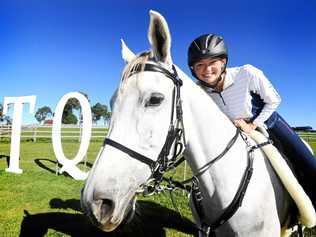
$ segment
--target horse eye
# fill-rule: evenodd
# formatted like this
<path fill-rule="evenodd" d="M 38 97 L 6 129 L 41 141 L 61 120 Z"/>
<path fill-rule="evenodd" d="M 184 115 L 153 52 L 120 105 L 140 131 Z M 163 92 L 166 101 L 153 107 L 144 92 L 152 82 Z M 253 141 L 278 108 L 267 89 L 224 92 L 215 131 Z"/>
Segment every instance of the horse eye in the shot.
<path fill-rule="evenodd" d="M 152 93 L 150 97 L 145 104 L 145 107 L 152 106 L 159 106 L 164 99 L 164 95 L 160 93 Z"/>

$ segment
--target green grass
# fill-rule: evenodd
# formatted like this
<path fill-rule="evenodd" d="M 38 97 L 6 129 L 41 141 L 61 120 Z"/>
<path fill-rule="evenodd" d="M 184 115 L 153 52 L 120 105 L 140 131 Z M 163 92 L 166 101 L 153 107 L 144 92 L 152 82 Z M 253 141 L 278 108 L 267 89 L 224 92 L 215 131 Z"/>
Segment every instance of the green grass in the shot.
<path fill-rule="evenodd" d="M 159 232 L 163 237 L 165 230 L 168 237 L 190 236 L 189 220 L 192 218 L 188 207 L 186 195 L 179 191 L 175 193 L 175 199 L 178 207 L 185 219 L 181 219 L 176 213 L 168 195 L 164 194 L 148 197 L 139 197 L 139 206 L 144 216 L 140 223 L 134 221 L 115 234 L 102 233 L 91 225 L 81 213 L 79 209 L 80 190 L 83 186 L 83 182 L 75 180 L 65 175 L 55 175 L 56 162 L 51 142 L 46 140 L 35 143 L 25 141 L 21 143 L 21 155 L 20 166 L 23 170 L 23 174 L 19 175 L 8 173 L 4 171 L 7 166 L 5 157 L 0 158 L 0 237 L 6 237 L 25 236 L 41 236 L 40 232 L 46 233 L 45 236 L 140 236 L 142 232 L 148 228 L 159 237 Z M 66 140 L 63 144 L 64 151 L 67 157 L 71 158 L 75 155 L 79 146 L 78 142 Z M 92 163 L 103 141 L 95 141 L 90 144 L 88 155 L 88 162 Z M 9 155 L 10 143 L 5 139 L 0 141 L 0 155 Z M 182 179 L 183 171 L 183 166 L 177 172 L 175 176 Z M 316 236 L 314 228 L 305 236 Z M 315 142 L 310 144 L 316 152 L 316 144 Z M 81 235 L 75 234 L 76 229 L 81 230 Z M 158 226 L 149 226 L 152 222 L 158 224 Z M 24 210 L 28 211 L 29 215 L 24 216 Z M 80 165 L 83 170 L 84 165 Z"/>
<path fill-rule="evenodd" d="M 24 173 L 19 175 L 5 172 L 7 166 L 5 157 L 0 158 L 0 236 L 3 237 L 19 236 L 21 231 L 22 236 L 42 236 L 33 233 L 43 228 L 47 231 L 46 236 L 70 236 L 65 233 L 76 236 L 71 228 L 60 227 L 60 223 L 66 218 L 68 227 L 78 222 L 78 226 L 84 226 L 83 230 L 88 230 L 96 235 L 109 236 L 95 229 L 84 217 L 79 210 L 80 191 L 84 183 L 83 181 L 77 181 L 65 175 L 57 175 L 54 173 L 56 167 L 54 154 L 51 142 L 21 142 L 21 148 L 20 167 Z M 157 223 L 161 222 L 160 218 L 170 219 L 173 215 L 175 220 L 172 228 L 165 228 L 168 236 L 192 236 L 184 233 L 188 228 L 184 224 L 188 225 L 186 220 L 178 223 L 181 218 L 174 213 L 172 204 L 167 194 L 160 194 L 160 195 L 148 197 L 139 197 L 140 202 L 139 206 L 143 209 L 156 210 L 155 213 L 148 213 L 144 212 L 147 216 L 147 220 L 143 221 L 146 225 L 150 218 L 156 218 Z M 177 205 L 184 217 L 191 218 L 190 211 L 187 204 L 187 197 L 178 191 L 175 195 Z M 66 141 L 62 144 L 66 156 L 72 158 L 76 153 L 79 146 L 78 142 Z M 102 142 L 91 142 L 88 152 L 88 162 L 92 163 L 97 154 Z M 9 155 L 10 142 L 3 140 L 0 143 L 0 155 Z M 123 228 L 122 233 L 130 233 L 123 236 L 132 236 L 136 228 Z M 165 226 L 155 227 L 157 231 L 161 231 L 163 227 L 168 227 L 169 223 L 165 223 Z M 30 216 L 24 217 L 24 210 L 30 213 Z M 176 176 L 182 176 L 182 170 L 179 170 Z M 174 228 L 184 231 L 182 232 L 171 229 Z M 24 234 L 31 232 L 33 235 Z M 84 169 L 82 163 L 80 168 Z M 40 223 L 39 227 L 36 223 Z"/>
<path fill-rule="evenodd" d="M 309 143 L 315 154 L 316 154 L 316 142 L 311 142 Z"/>

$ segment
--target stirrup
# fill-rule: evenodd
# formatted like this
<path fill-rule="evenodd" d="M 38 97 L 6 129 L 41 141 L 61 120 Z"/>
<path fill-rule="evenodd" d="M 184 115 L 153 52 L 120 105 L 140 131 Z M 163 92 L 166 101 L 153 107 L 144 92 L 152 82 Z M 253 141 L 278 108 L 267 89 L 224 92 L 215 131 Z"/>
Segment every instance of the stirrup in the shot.
<path fill-rule="evenodd" d="M 297 229 L 298 235 L 300 237 L 304 237 L 304 234 L 302 226 L 299 222 L 297 225 Z"/>
<path fill-rule="evenodd" d="M 212 237 L 211 233 L 210 228 L 209 226 L 205 225 L 202 224 L 202 225 L 198 232 L 198 236 L 201 237 Z"/>

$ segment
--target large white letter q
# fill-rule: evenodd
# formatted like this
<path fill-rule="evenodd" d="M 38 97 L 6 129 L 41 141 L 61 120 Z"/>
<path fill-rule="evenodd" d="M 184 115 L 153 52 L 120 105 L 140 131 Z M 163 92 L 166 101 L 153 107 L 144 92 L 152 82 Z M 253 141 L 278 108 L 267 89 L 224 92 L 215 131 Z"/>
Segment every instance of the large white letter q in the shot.
<path fill-rule="evenodd" d="M 70 175 L 77 180 L 85 180 L 89 174 L 80 170 L 76 165 L 81 161 L 82 161 L 88 149 L 91 136 L 92 119 L 91 110 L 89 102 L 86 97 L 82 94 L 78 92 L 70 92 L 63 96 L 57 105 L 53 121 L 52 135 L 52 139 L 54 152 L 58 161 L 63 165 L 59 172 L 59 173 L 66 172 Z M 75 98 L 80 102 L 83 119 L 82 132 L 81 142 L 78 153 L 76 154 L 75 158 L 71 160 L 66 158 L 63 152 L 61 140 L 61 130 L 62 116 L 64 108 L 67 102 L 71 98 Z"/>

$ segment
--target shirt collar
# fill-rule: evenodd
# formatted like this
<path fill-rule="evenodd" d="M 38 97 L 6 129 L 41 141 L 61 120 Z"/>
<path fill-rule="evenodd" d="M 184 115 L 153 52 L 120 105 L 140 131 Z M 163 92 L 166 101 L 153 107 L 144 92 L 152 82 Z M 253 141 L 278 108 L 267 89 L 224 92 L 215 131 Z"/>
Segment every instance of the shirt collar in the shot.
<path fill-rule="evenodd" d="M 225 79 L 224 81 L 223 90 L 224 90 L 231 86 L 234 82 L 234 80 L 231 74 L 226 71 Z"/>

